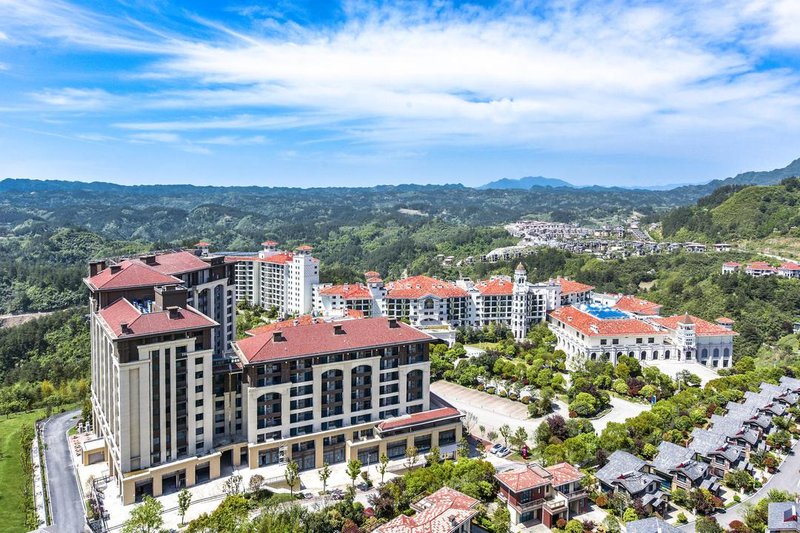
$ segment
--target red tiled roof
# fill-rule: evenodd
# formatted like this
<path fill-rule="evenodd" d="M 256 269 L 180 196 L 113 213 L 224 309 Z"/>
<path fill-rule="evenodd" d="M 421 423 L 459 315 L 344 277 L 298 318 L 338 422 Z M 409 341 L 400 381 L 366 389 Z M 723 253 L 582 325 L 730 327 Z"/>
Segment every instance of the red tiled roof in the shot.
<path fill-rule="evenodd" d="M 386 420 L 380 423 L 377 427 L 380 431 L 386 431 L 390 430 L 448 418 L 462 416 L 460 412 L 456 409 L 451 407 L 445 407 L 421 412 L 409 415 L 404 415 Z"/>
<path fill-rule="evenodd" d="M 480 281 L 475 284 L 475 288 L 484 296 L 509 296 L 513 294 L 513 283 L 510 279 L 506 279 L 497 277 L 492 279 Z"/>
<path fill-rule="evenodd" d="M 279 264 L 283 264 L 291 262 L 293 259 L 294 254 L 291 252 L 278 252 L 263 258 L 256 256 L 226 256 L 226 261 L 234 262 L 241 261 L 248 261 L 263 262 Z"/>
<path fill-rule="evenodd" d="M 737 267 L 741 266 L 740 263 L 736 262 L 727 262 L 723 263 L 723 266 L 730 267 Z"/>
<path fill-rule="evenodd" d="M 370 278 L 375 277 L 380 278 L 380 273 L 376 271 L 367 271 L 369 272 L 365 272 L 364 275 L 366 278 Z"/>
<path fill-rule="evenodd" d="M 199 257 L 188 251 L 180 251 L 155 256 L 155 263 L 146 265 L 152 268 L 163 274 L 172 275 L 201 270 L 208 268 L 210 265 Z M 144 264 L 142 260 L 138 260 Z"/>
<path fill-rule="evenodd" d="M 614 306 L 617 309 L 627 312 L 642 315 L 657 315 L 663 306 L 659 304 L 635 297 L 629 295 L 625 295 L 620 298 Z"/>
<path fill-rule="evenodd" d="M 475 508 L 480 501 L 448 487 L 444 487 L 411 505 L 418 512 L 413 516 L 401 515 L 375 529 L 375 533 L 450 533 L 455 527 L 469 521 L 478 512 Z"/>
<path fill-rule="evenodd" d="M 277 246 L 279 242 L 272 240 L 261 242 L 262 246 Z"/>
<path fill-rule="evenodd" d="M 588 336 L 601 336 L 647 334 L 660 333 L 658 328 L 641 320 L 633 318 L 601 320 L 572 306 L 565 306 L 552 311 L 550 315 Z"/>
<path fill-rule="evenodd" d="M 498 473 L 494 476 L 498 481 L 507 487 L 512 491 L 516 493 L 526 490 L 545 485 L 550 484 L 551 480 L 541 475 L 526 465 L 518 469 Z"/>
<path fill-rule="evenodd" d="M 396 320 L 397 327 L 389 327 L 390 319 L 382 317 L 359 320 L 348 320 L 332 323 L 321 322 L 282 328 L 282 340 L 275 342 L 272 334 L 261 334 L 236 341 L 235 346 L 241 355 L 250 363 L 270 360 L 291 358 L 319 354 L 342 352 L 401 343 L 422 342 L 430 341 L 432 337 Z M 343 334 L 334 334 L 334 325 L 341 327 Z"/>
<path fill-rule="evenodd" d="M 210 243 L 203 241 L 201 241 L 197 243 L 193 246 L 200 247 L 206 247 L 210 246 Z"/>
<path fill-rule="evenodd" d="M 544 468 L 553 476 L 552 480 L 552 484 L 557 487 L 571 482 L 578 481 L 584 477 L 584 474 L 577 468 L 571 464 L 564 462 Z"/>
<path fill-rule="evenodd" d="M 158 334 L 169 332 L 213 327 L 219 324 L 191 308 L 178 308 L 175 313 L 166 310 L 158 312 L 142 313 L 126 299 L 120 299 L 113 304 L 99 311 L 99 315 L 112 330 L 116 338 L 124 338 Z M 127 328 L 123 332 L 122 324 L 127 324 Z"/>
<path fill-rule="evenodd" d="M 347 300 L 356 300 L 371 299 L 372 295 L 368 288 L 358 282 L 357 284 L 334 285 L 329 287 L 324 288 L 319 291 L 321 295 L 332 296 L 340 296 Z"/>
<path fill-rule="evenodd" d="M 366 280 L 369 283 L 378 283 L 383 282 L 382 278 L 378 277 L 371 277 Z"/>
<path fill-rule="evenodd" d="M 468 293 L 463 289 L 450 282 L 436 279 L 426 276 L 420 275 L 393 282 L 388 285 L 388 298 L 417 299 L 430 295 L 440 298 L 445 298 L 468 297 Z"/>
<path fill-rule="evenodd" d="M 718 317 L 715 321 L 719 324 L 734 324 L 735 322 L 734 320 L 726 317 Z"/>
<path fill-rule="evenodd" d="M 314 248 L 309 245 L 301 245 L 297 247 L 298 252 L 299 251 L 309 251 L 314 250 L 312 249 Z"/>
<path fill-rule="evenodd" d="M 800 270 L 800 264 L 792 262 L 785 262 L 780 265 L 779 269 L 782 270 L 787 270 L 796 271 Z"/>
<path fill-rule="evenodd" d="M 565 278 L 559 277 L 556 281 L 561 287 L 561 291 L 562 295 L 566 295 L 580 293 L 584 292 L 589 291 L 595 288 L 593 286 L 581 283 Z"/>
<path fill-rule="evenodd" d="M 117 265 L 107 267 L 99 273 L 84 280 L 87 285 L 97 290 L 112 290 L 137 287 L 145 287 L 181 283 L 180 279 L 160 272 L 138 261 L 125 260 Z M 119 270 L 115 271 L 118 265 Z"/>
<path fill-rule="evenodd" d="M 746 268 L 748 270 L 758 270 L 773 271 L 777 271 L 773 266 L 766 262 L 760 261 L 756 261 L 758 262 L 753 262 L 748 264 Z"/>
<path fill-rule="evenodd" d="M 695 332 L 697 336 L 730 335 L 737 335 L 737 333 L 719 325 L 704 320 L 694 316 L 689 315 L 690 320 L 695 326 Z M 673 315 L 668 317 L 652 318 L 653 322 L 671 330 L 676 330 L 679 323 L 685 323 L 685 315 Z"/>
<path fill-rule="evenodd" d="M 291 319 L 265 324 L 249 330 L 245 332 L 250 336 L 254 336 L 286 328 L 295 326 L 295 320 L 297 321 L 297 325 L 306 325 L 314 323 L 318 320 L 310 314 L 299 315 L 296 319 Z"/>

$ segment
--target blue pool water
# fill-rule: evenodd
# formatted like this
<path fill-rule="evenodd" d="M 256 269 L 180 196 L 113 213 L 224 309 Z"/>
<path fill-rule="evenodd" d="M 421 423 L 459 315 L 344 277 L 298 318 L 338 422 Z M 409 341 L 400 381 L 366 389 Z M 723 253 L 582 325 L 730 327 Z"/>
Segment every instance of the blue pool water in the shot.
<path fill-rule="evenodd" d="M 619 319 L 628 318 L 629 315 L 622 311 L 609 307 L 599 305 L 585 304 L 580 306 L 581 310 L 601 320 L 614 319 Z"/>

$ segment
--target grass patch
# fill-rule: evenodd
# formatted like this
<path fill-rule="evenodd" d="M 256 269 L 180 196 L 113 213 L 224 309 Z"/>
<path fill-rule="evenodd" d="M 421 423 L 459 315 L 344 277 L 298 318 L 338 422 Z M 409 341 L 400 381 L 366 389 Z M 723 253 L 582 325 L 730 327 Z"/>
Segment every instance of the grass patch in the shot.
<path fill-rule="evenodd" d="M 25 489 L 33 481 L 24 470 L 21 458 L 21 438 L 24 427 L 33 427 L 36 420 L 44 416 L 44 410 L 37 410 L 31 412 L 14 414 L 6 418 L 0 418 L 0 487 L 4 487 L 0 492 L 0 521 L 3 531 L 10 533 L 22 533 L 32 530 L 27 511 L 30 507 L 25 495 L 31 493 Z"/>

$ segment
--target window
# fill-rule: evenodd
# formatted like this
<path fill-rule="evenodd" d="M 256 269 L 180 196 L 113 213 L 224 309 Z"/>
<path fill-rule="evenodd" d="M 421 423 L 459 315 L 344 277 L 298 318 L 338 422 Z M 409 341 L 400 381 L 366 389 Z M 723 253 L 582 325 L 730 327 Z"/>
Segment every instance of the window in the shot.
<path fill-rule="evenodd" d="M 443 431 L 439 433 L 439 445 L 442 446 L 456 443 L 455 429 L 451 429 L 453 430 Z"/>
<path fill-rule="evenodd" d="M 636 344 L 642 344 L 643 340 L 643 338 L 636 338 Z"/>
<path fill-rule="evenodd" d="M 656 340 L 652 337 L 651 337 L 649 338 L 648 339 L 648 343 L 653 344 L 655 341 Z"/>
<path fill-rule="evenodd" d="M 607 345 L 607 339 L 601 339 L 600 341 L 600 345 Z"/>

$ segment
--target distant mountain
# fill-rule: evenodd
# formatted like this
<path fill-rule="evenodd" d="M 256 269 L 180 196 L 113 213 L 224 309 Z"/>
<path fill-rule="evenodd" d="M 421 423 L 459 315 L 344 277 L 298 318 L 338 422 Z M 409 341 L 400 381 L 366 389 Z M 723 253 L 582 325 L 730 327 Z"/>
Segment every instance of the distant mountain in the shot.
<path fill-rule="evenodd" d="M 534 187 L 574 187 L 574 185 L 563 180 L 538 176 L 530 176 L 516 179 L 503 178 L 480 186 L 479 189 L 504 189 L 502 190 L 513 189 L 528 190 Z"/>
<path fill-rule="evenodd" d="M 752 171 L 741 173 L 735 176 L 724 179 L 717 179 L 704 184 L 694 185 L 688 185 L 672 189 L 678 193 L 687 194 L 700 197 L 708 195 L 720 187 L 730 185 L 776 185 L 786 178 L 800 176 L 800 157 L 790 163 L 785 167 L 768 171 Z"/>

